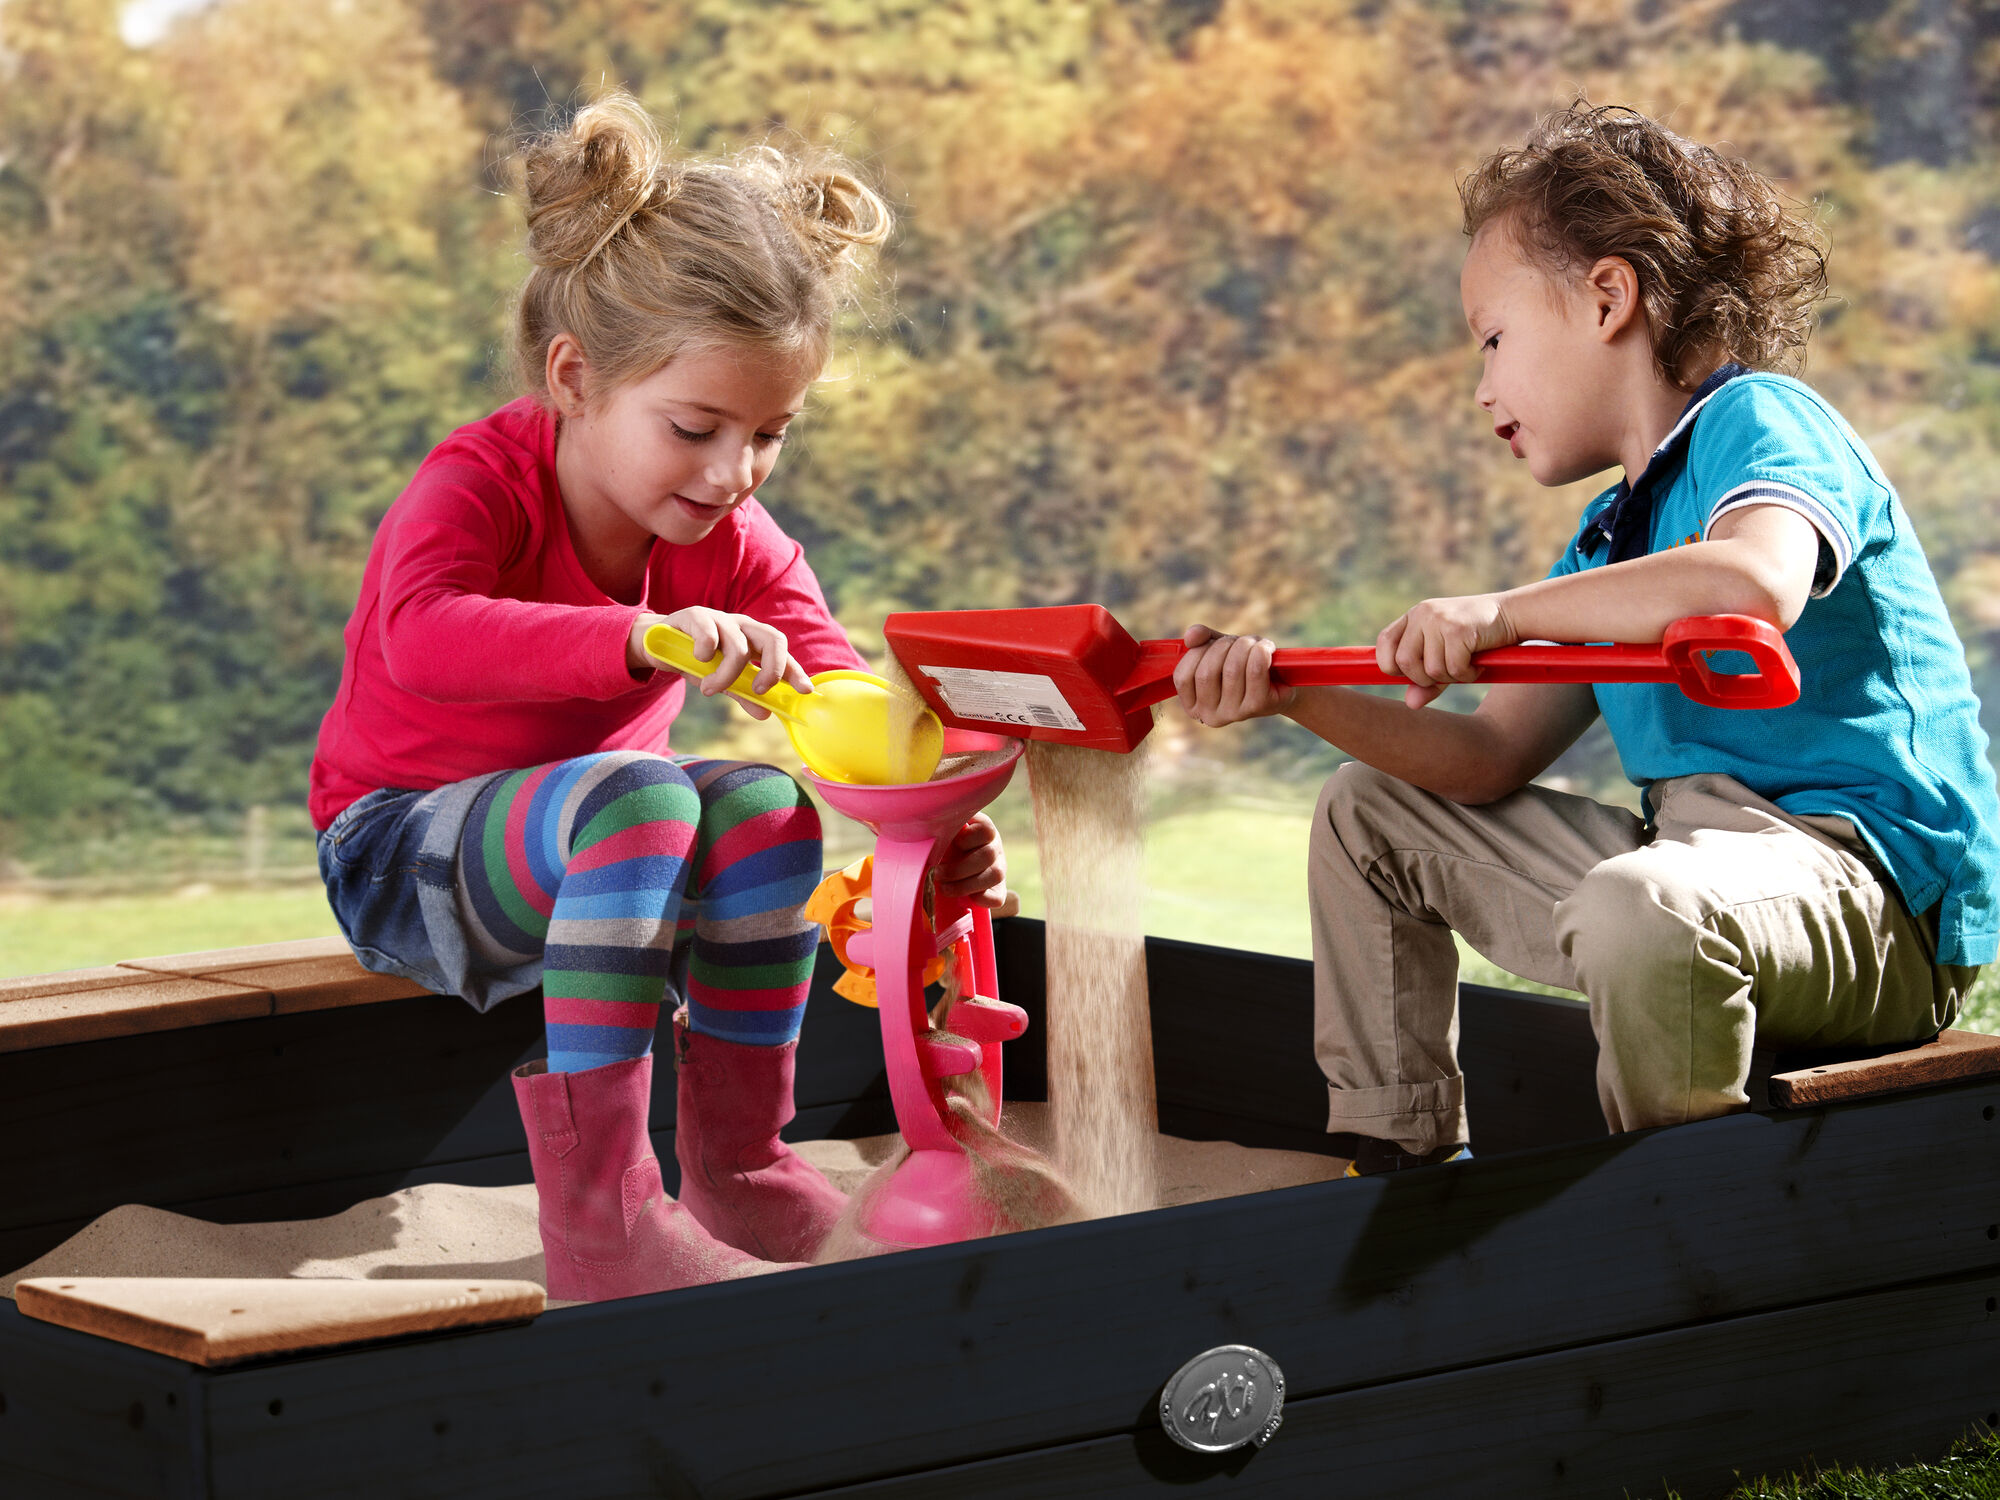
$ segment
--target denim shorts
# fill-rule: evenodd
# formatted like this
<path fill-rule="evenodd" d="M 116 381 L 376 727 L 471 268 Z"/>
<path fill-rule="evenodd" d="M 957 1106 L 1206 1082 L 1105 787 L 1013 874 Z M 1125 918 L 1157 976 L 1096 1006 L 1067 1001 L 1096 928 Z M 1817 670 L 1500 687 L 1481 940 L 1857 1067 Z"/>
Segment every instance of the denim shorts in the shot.
<path fill-rule="evenodd" d="M 457 857 L 465 823 L 479 794 L 500 772 L 428 791 L 383 788 L 368 793 L 345 808 L 317 838 L 318 866 L 343 936 L 365 969 L 402 976 L 437 994 L 459 995 L 481 1011 L 541 984 L 541 957 L 498 971 L 479 966 L 470 950 L 457 911 Z"/>

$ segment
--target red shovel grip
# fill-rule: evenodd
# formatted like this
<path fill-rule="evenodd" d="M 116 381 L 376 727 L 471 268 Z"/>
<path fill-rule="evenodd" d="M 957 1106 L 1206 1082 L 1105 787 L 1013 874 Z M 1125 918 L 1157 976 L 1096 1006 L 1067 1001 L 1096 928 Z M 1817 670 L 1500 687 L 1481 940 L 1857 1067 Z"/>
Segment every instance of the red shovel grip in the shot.
<path fill-rule="evenodd" d="M 1688 699 L 1705 705 L 1737 709 L 1784 707 L 1798 698 L 1801 678 L 1779 631 L 1769 623 L 1747 616 L 1722 615 L 1682 619 L 1670 627 L 1659 645 L 1525 645 L 1500 648 L 1473 656 L 1479 682 L 1613 683 L 1628 682 L 1677 683 Z M 1407 684 L 1406 678 L 1379 670 L 1372 647 L 1282 648 L 1273 653 L 1271 680 L 1282 686 Z M 1750 657 L 1757 671 L 1741 675 L 1715 673 L 1704 658 L 1715 651 L 1739 651 Z"/>
<path fill-rule="evenodd" d="M 1726 708 L 1781 708 L 1796 701 L 1802 688 L 1799 670 L 1776 626 L 1752 617 L 1731 615 L 1687 618 L 1674 623 L 1664 635 L 1660 650 L 1678 677 L 1683 693 L 1695 702 Z M 1722 650 L 1742 652 L 1754 662 L 1757 671 L 1747 674 L 1715 674 L 1704 659 L 1711 653 Z"/>

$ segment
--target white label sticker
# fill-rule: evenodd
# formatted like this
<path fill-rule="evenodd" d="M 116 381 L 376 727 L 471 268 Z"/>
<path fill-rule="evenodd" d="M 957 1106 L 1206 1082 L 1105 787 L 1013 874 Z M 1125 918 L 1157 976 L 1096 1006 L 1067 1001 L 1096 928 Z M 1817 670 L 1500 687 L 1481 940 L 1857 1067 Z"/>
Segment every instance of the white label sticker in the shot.
<path fill-rule="evenodd" d="M 918 670 L 933 680 L 953 716 L 963 719 L 1053 730 L 1082 731 L 1085 727 L 1052 679 L 1044 675 L 961 668 L 921 666 Z"/>

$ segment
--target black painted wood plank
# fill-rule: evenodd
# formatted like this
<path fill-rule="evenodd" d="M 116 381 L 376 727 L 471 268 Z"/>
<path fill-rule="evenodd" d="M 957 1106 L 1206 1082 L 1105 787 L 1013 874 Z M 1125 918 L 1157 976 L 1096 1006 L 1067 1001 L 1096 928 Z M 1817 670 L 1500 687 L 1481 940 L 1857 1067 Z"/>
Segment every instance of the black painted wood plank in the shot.
<path fill-rule="evenodd" d="M 1041 920 L 1016 917 L 993 923 L 996 959 L 1002 999 L 1021 1007 L 1029 1016 L 1028 1031 L 1005 1047 L 1005 1096 L 1030 1102 L 1047 1100 L 1045 930 Z"/>
<path fill-rule="evenodd" d="M 0 1494 L 25 1500 L 96 1500 L 204 1500 L 207 1495 L 200 1385 L 187 1364 L 23 1317 L 11 1302 L 0 1298 Z"/>
<path fill-rule="evenodd" d="M 1568 1142 L 1602 1139 L 1609 1133 L 1596 1095 L 1595 1072 L 1598 1050 L 1585 1002 L 1474 985 L 1461 985 L 1459 1062 L 1465 1078 L 1468 1121 L 1475 1152 L 1490 1154 Z"/>
<path fill-rule="evenodd" d="M 1313 1058 L 1311 964 L 1301 960 L 1246 955 L 1231 950 L 1153 938 L 1147 945 L 1157 1086 L 1162 1108 L 1184 1107 L 1326 1132 L 1326 1083 Z"/>
<path fill-rule="evenodd" d="M 2000 1402 L 2000 1317 L 1992 1311 L 2000 1277 L 1985 1275 L 1852 1298 L 1288 1403 L 1282 1426 L 1265 1450 L 1203 1457 L 1172 1445 L 1154 1420 L 1135 1432 L 882 1482 L 815 1491 L 820 1500 L 990 1500 L 1033 1494 L 1039 1500 L 1093 1500 L 1161 1493 L 1335 1495 L 1344 1500 L 1527 1500 L 1571 1496 L 1661 1497 L 1670 1485 L 1685 1500 L 1724 1496 L 1744 1477 L 1806 1471 L 1816 1464 L 1883 1464 L 1937 1458 L 1973 1424 L 1993 1425 Z M 1771 1367 L 1772 1350 L 1785 1350 L 1781 1370 Z"/>
<path fill-rule="evenodd" d="M 1299 1138 L 1325 1135 L 1328 1089 L 1313 1054 L 1312 964 L 1308 961 L 1152 937 L 1146 940 L 1158 1097 L 1163 1129 L 1214 1132 L 1203 1118 L 1257 1122 L 1256 1138 L 1230 1131 L 1240 1143 L 1322 1151 L 1326 1144 Z M 1607 1133 L 1595 1092 L 1596 1043 L 1582 1001 L 1463 984 L 1459 1049 L 1475 1150 L 1484 1154 L 1601 1137 Z M 1027 1037 L 1009 1046 L 1010 1096 L 1047 1097 L 1039 1026 L 1045 1011 L 1044 925 L 1017 919 L 995 925 L 1004 996 L 1029 1010 L 1034 1023 Z"/>
<path fill-rule="evenodd" d="M 639 1493 L 652 1484 L 715 1497 L 771 1495 L 1132 1430 L 1166 1374 L 1203 1347 L 1241 1340 L 1268 1349 L 1285 1367 L 1297 1399 L 1844 1295 L 1923 1278 L 2000 1267 L 1992 1183 L 2000 1174 L 2000 1084 L 1979 1084 L 1802 1115 L 1748 1115 L 1374 1179 L 1338 1182 L 545 1315 L 533 1327 L 223 1373 L 209 1379 L 218 1494 L 253 1494 L 287 1476 L 291 1495 L 342 1495 L 366 1483 L 363 1436 L 378 1434 L 414 1473 L 443 1462 L 466 1489 L 499 1499 L 538 1494 L 560 1473 L 577 1494 Z"/>
<path fill-rule="evenodd" d="M 124 1202 L 171 1204 L 267 1187 L 520 1149 L 519 1126 L 505 1074 L 541 1045 L 539 1008 L 504 1008 L 480 1017 L 454 998 L 427 997 L 366 1007 L 347 1008 L 0 1055 L 0 1179 L 10 1184 L 0 1210 L 6 1228 L 95 1214 Z"/>
<path fill-rule="evenodd" d="M 853 1004 L 831 991 L 842 971 L 828 944 L 821 944 L 796 1056 L 795 1102 L 802 1113 L 817 1106 L 861 1102 L 886 1104 L 889 1098 L 877 1010 Z M 664 1092 L 656 1086 L 654 1126 L 671 1125 L 672 1078 L 667 1073 Z M 871 1132 L 842 1130 L 831 1133 L 846 1136 Z"/>
<path fill-rule="evenodd" d="M 413 1169 L 520 1152 L 523 1136 L 508 1073 L 545 1052 L 539 1000 L 525 995 L 482 1016 L 452 997 L 426 997 L 0 1055 L 0 1209 L 0 1260 L 19 1265 L 21 1243 L 51 1244 L 107 1209 L 132 1201 L 189 1212 L 227 1198 L 362 1179 L 392 1187 L 435 1177 L 409 1175 Z M 835 1104 L 827 1129 L 867 1134 L 889 1118 L 876 1015 L 829 993 L 839 967 L 824 946 L 800 1056 L 797 1096 L 803 1113 Z M 669 1062 L 656 1065 L 653 1127 L 670 1132 L 674 1122 L 674 1076 Z M 851 1105 L 856 1128 L 841 1126 Z"/>

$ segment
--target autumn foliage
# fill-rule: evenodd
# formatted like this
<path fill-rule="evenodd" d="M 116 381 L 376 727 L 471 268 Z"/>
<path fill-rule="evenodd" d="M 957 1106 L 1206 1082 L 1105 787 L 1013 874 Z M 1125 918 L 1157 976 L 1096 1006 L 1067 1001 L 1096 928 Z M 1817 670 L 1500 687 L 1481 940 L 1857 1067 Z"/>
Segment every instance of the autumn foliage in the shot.
<path fill-rule="evenodd" d="M 523 271 L 519 207 L 504 194 L 509 133 L 620 81 L 698 149 L 736 147 L 776 132 L 837 145 L 864 163 L 903 226 L 765 500 L 808 548 L 843 619 L 867 642 L 888 608 L 1102 601 L 1146 634 L 1202 620 L 1323 644 L 1364 639 L 1413 598 L 1537 577 L 1568 534 L 1585 492 L 1541 492 L 1509 458 L 1470 401 L 1477 360 L 1460 318 L 1457 175 L 1576 92 L 1635 105 L 1747 158 L 1816 210 L 1831 245 L 1832 305 L 1805 370 L 1871 441 L 1917 520 L 1991 701 L 2000 624 L 2000 194 L 1993 189 L 2000 18 L 1990 0 L 1823 6 L 1803 0 L 1471 4 L 1434 0 L 217 0 L 142 48 L 121 39 L 114 0 L 6 0 L 0 7 L 0 849 L 28 854 L 85 827 L 297 801 L 373 526 L 432 443 L 501 401 L 506 299 Z"/>

